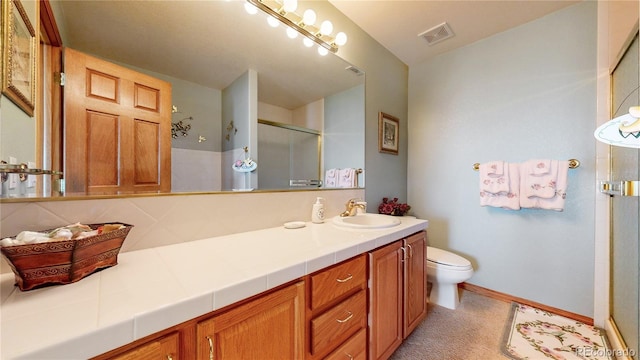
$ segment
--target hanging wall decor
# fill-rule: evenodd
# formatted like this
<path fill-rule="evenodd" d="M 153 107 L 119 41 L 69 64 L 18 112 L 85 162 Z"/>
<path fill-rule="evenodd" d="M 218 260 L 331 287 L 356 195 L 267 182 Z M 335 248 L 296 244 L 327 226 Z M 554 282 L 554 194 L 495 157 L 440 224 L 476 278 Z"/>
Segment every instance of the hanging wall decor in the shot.
<path fill-rule="evenodd" d="M 379 152 L 388 153 L 398 155 L 399 143 L 399 119 L 383 112 L 379 112 L 379 142 Z"/>
<path fill-rule="evenodd" d="M 26 12 L 19 0 L 2 1 L 2 39 L 0 43 L 2 47 L 2 93 L 30 116 L 34 115 L 35 93 L 36 45 L 36 38 L 34 29 L 30 22 Z"/>

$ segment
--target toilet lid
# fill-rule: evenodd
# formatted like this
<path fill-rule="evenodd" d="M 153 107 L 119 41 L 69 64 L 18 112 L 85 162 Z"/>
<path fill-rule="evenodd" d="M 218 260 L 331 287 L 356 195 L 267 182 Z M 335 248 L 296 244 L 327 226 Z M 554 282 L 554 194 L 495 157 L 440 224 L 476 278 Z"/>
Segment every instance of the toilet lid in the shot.
<path fill-rule="evenodd" d="M 436 263 L 448 266 L 461 267 L 467 267 L 471 266 L 470 261 L 460 256 L 450 252 L 437 248 L 427 246 L 427 260 Z"/>

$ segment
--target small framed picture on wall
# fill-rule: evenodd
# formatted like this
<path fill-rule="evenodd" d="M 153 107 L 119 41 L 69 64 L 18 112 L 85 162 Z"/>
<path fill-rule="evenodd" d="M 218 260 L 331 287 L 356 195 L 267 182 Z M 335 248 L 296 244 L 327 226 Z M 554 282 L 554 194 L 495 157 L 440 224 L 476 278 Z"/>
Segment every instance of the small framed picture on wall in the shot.
<path fill-rule="evenodd" d="M 388 153 L 398 155 L 399 143 L 399 119 L 391 115 L 387 114 L 383 112 L 379 112 L 379 152 Z"/>
<path fill-rule="evenodd" d="M 20 0 L 2 0 L 2 38 L 0 42 L 2 50 L 2 93 L 17 105 L 29 116 L 33 116 L 35 99 L 36 43 L 35 31 Z"/>

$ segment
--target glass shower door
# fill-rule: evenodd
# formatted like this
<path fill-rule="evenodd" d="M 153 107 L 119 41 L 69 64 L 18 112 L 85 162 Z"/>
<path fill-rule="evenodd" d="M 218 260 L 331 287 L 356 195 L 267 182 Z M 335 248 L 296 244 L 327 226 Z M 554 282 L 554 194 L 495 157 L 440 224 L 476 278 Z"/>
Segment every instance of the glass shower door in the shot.
<path fill-rule="evenodd" d="M 635 352 L 634 359 L 638 359 L 639 325 L 639 312 L 640 302 L 639 291 L 640 279 L 639 275 L 640 209 L 640 197 L 613 195 L 611 202 L 611 315 L 627 347 Z M 639 51 L 638 35 L 633 42 L 612 74 L 612 85 L 614 117 L 625 114 L 631 106 L 640 105 L 640 99 L 638 88 L 640 84 Z M 612 166 L 611 181 L 634 180 L 640 179 L 640 150 L 636 149 L 611 146 Z"/>

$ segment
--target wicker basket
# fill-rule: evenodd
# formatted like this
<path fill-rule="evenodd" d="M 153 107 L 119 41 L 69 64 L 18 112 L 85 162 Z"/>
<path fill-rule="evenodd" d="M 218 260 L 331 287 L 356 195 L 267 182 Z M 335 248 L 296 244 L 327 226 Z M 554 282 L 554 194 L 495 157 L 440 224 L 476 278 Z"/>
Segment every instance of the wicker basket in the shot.
<path fill-rule="evenodd" d="M 73 283 L 99 270 L 116 265 L 119 251 L 126 237 L 133 226 L 120 223 L 125 227 L 105 233 L 76 240 L 53 241 L 44 243 L 8 246 L 0 247 L 1 252 L 7 259 L 15 275 L 16 285 L 24 291 L 47 285 Z M 94 230 L 105 224 L 88 224 Z M 53 229 L 42 232 L 49 232 Z"/>

